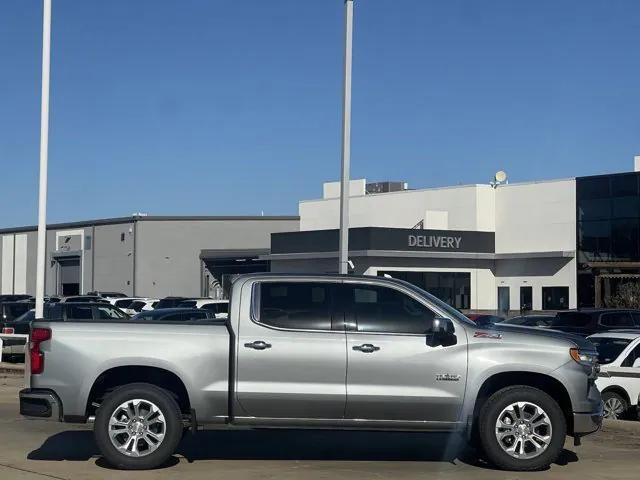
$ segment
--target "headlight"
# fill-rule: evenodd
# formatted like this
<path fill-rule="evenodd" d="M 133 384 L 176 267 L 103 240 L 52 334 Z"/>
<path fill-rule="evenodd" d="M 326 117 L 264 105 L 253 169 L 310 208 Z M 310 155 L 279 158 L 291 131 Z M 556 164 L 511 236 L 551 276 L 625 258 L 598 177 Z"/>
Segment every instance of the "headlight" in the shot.
<path fill-rule="evenodd" d="M 570 348 L 570 356 L 578 363 L 591 366 L 597 363 L 598 359 L 597 354 L 593 352 L 588 352 L 582 351 L 577 348 Z"/>

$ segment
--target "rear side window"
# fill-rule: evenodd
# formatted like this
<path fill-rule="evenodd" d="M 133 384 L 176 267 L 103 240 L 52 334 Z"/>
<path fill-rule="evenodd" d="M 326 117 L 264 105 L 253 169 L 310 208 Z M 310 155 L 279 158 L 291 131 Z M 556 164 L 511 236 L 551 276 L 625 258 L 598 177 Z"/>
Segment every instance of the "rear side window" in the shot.
<path fill-rule="evenodd" d="M 640 327 L 640 313 L 635 313 L 632 315 L 634 322 L 634 323 L 636 327 Z"/>
<path fill-rule="evenodd" d="M 177 307 L 180 308 L 195 308 L 196 306 L 196 301 L 194 300 L 186 300 L 188 301 L 183 301 L 178 304 Z"/>
<path fill-rule="evenodd" d="M 552 323 L 552 327 L 586 327 L 590 325 L 592 319 L 590 315 L 586 313 L 576 312 L 559 312 L 555 318 Z"/>
<path fill-rule="evenodd" d="M 206 319 L 208 318 L 207 313 L 208 312 L 204 311 L 195 310 L 192 312 L 186 312 L 182 314 L 182 320 L 185 321 L 194 321 Z"/>
<path fill-rule="evenodd" d="M 129 299 L 122 299 L 124 300 L 119 300 L 115 301 L 114 305 L 119 308 L 129 308 L 133 302 L 135 300 Z"/>
<path fill-rule="evenodd" d="M 92 308 L 90 305 L 67 305 L 67 320 L 89 320 L 93 319 Z"/>
<path fill-rule="evenodd" d="M 313 330 L 331 330 L 332 326 L 331 317 L 331 301 L 333 284 L 320 282 L 265 282 L 258 285 L 259 298 L 258 319 L 260 323 L 279 328 Z"/>
<path fill-rule="evenodd" d="M 602 314 L 600 322 L 604 326 L 612 327 L 616 328 L 633 327 L 634 325 L 633 320 L 630 314 L 626 312 L 614 312 L 610 313 Z"/>
<path fill-rule="evenodd" d="M 30 309 L 34 308 L 34 304 L 29 303 L 25 303 L 5 305 L 5 318 L 11 320 L 19 317 L 30 310 Z"/>
<path fill-rule="evenodd" d="M 434 320 L 436 316 L 434 312 L 411 297 L 400 291 L 391 288 L 376 286 L 358 285 L 356 286 L 344 286 L 347 290 L 347 299 L 349 310 L 355 321 L 358 332 L 413 334 L 425 334 L 432 330 Z"/>

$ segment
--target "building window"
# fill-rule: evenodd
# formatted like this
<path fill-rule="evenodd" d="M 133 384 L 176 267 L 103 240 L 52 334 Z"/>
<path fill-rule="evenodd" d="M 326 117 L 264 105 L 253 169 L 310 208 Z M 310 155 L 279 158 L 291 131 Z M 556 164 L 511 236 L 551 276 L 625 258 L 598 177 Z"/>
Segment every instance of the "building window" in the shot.
<path fill-rule="evenodd" d="M 569 287 L 542 287 L 542 306 L 543 310 L 563 310 L 569 308 Z"/>
<path fill-rule="evenodd" d="M 606 305 L 608 299 L 615 294 L 621 278 L 640 276 L 638 265 L 640 261 L 640 172 L 578 178 L 576 182 L 577 221 L 577 260 L 578 288 L 577 295 L 579 307 L 601 307 Z"/>

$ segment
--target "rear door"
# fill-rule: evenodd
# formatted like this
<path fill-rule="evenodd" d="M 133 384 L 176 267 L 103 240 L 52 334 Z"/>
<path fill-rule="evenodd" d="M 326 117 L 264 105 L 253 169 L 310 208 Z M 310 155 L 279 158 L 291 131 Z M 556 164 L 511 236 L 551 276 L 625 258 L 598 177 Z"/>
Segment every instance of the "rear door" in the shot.
<path fill-rule="evenodd" d="M 341 419 L 344 415 L 346 396 L 345 376 L 346 372 L 346 340 L 343 322 L 343 316 L 334 312 L 334 302 L 336 286 L 334 281 L 264 281 L 253 284 L 250 318 L 241 318 L 238 336 L 237 384 L 236 389 L 238 402 L 248 417 L 270 418 Z"/>
<path fill-rule="evenodd" d="M 343 298 L 346 303 L 347 351 L 348 358 L 346 419 L 391 420 L 453 422 L 457 421 L 464 398 L 467 368 L 467 335 L 461 327 L 456 327 L 456 345 L 431 347 L 427 345 L 427 334 L 431 331 L 434 321 L 438 316 L 433 308 L 406 291 L 391 287 L 345 281 L 343 288 Z"/>

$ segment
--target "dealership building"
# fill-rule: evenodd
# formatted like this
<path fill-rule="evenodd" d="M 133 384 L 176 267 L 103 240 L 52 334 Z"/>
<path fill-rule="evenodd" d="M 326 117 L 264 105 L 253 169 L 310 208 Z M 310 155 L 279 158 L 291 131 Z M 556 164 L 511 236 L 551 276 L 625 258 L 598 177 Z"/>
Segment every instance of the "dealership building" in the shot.
<path fill-rule="evenodd" d="M 349 257 L 354 274 L 390 276 L 414 283 L 461 310 L 492 311 L 552 310 L 603 305 L 622 283 L 640 280 L 640 160 L 637 156 L 635 172 L 534 182 L 470 185 L 410 190 L 404 182 L 368 183 L 364 180 L 353 180 L 350 185 L 350 227 Z M 233 275 L 259 271 L 336 273 L 338 255 L 339 183 L 324 183 L 322 198 L 299 201 L 299 216 L 243 217 L 159 217 L 140 215 L 48 226 L 47 239 L 46 294 L 70 295 L 95 291 L 117 291 L 136 296 L 161 297 L 171 295 L 224 297 Z M 0 293 L 35 293 L 36 236 L 35 226 L 0 230 Z"/>
<path fill-rule="evenodd" d="M 637 156 L 635 172 L 524 183 L 472 185 L 410 190 L 401 182 L 369 184 L 364 180 L 353 180 L 350 185 L 350 227 L 349 258 L 356 274 L 385 275 L 411 282 L 431 292 L 459 309 L 491 311 L 552 310 L 603 305 L 621 283 L 640 280 L 640 160 Z M 324 183 L 323 198 L 299 202 L 300 231 L 272 234 L 270 254 L 262 257 L 270 262 L 273 272 L 335 272 L 337 268 L 339 209 L 339 183 Z"/>

